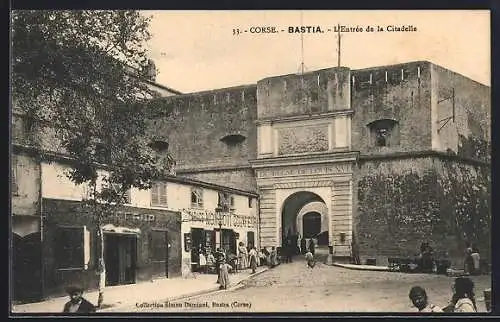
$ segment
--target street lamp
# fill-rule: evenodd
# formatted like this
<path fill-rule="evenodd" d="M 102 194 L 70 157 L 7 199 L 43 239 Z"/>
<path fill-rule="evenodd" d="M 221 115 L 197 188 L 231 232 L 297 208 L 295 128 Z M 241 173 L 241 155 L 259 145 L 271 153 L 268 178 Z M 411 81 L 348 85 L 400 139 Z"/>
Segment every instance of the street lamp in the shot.
<path fill-rule="evenodd" d="M 218 224 L 219 226 L 219 234 L 220 246 L 221 251 L 222 249 L 222 223 L 220 220 Z"/>
<path fill-rule="evenodd" d="M 220 217 L 221 217 L 222 212 L 222 208 L 220 207 L 216 207 L 215 210 L 216 214 L 216 218 L 220 221 L 218 221 L 219 231 L 219 249 L 223 250 L 222 249 L 222 221 Z"/>

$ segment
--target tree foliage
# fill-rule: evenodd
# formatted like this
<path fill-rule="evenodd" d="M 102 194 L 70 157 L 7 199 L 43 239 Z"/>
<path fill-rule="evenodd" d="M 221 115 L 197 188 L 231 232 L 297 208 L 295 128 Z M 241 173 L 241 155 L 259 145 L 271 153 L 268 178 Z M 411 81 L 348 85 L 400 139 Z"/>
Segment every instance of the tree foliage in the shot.
<path fill-rule="evenodd" d="M 144 104 L 147 99 L 155 96 L 139 76 L 145 76 L 149 62 L 146 56 L 145 43 L 150 37 L 148 30 L 149 19 L 135 11 L 17 11 L 12 14 L 12 91 L 13 105 L 24 113 L 24 118 L 29 121 L 28 132 L 40 134 L 48 127 L 53 128 L 62 149 L 73 161 L 67 175 L 76 184 L 82 184 L 88 188 L 87 198 L 81 203 L 83 211 L 91 214 L 96 223 L 99 240 L 99 295 L 98 306 L 102 305 L 105 276 L 103 223 L 125 203 L 124 196 L 131 187 L 142 189 L 150 188 L 153 181 L 166 175 L 174 162 L 166 152 L 160 153 L 148 144 L 148 119 L 151 115 Z"/>
<path fill-rule="evenodd" d="M 23 111 L 32 122 L 55 128 L 63 149 L 75 161 L 68 175 L 75 184 L 89 183 L 95 185 L 98 180 L 100 170 L 106 163 L 108 175 L 105 180 L 118 185 L 119 189 L 104 189 L 99 198 L 115 202 L 131 187 L 143 189 L 149 188 L 152 180 L 165 174 L 173 162 L 170 156 L 160 154 L 148 146 L 147 127 L 148 111 L 142 103 L 154 95 L 139 76 L 148 69 L 148 61 L 144 44 L 151 37 L 148 31 L 149 19 L 136 11 L 15 11 L 12 16 L 12 94 L 14 105 Z"/>

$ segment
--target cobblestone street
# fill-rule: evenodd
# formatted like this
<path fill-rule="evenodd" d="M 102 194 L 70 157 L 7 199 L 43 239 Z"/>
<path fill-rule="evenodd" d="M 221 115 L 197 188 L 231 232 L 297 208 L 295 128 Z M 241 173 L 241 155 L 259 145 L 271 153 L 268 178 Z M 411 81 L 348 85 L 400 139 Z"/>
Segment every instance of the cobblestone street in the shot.
<path fill-rule="evenodd" d="M 156 303 L 146 303 L 142 308 L 139 302 L 134 307 L 120 308 L 120 311 L 135 312 L 287 312 L 415 312 L 408 298 L 408 291 L 414 285 L 420 285 L 426 289 L 431 302 L 444 307 L 451 296 L 453 278 L 434 274 L 408 274 L 393 272 L 381 272 L 354 270 L 325 265 L 320 263 L 312 270 L 307 269 L 304 260 L 297 259 L 292 264 L 283 264 L 262 274 L 244 282 L 242 286 L 234 290 L 220 291 L 184 300 L 165 303 L 159 298 Z M 486 312 L 482 290 L 491 287 L 491 276 L 479 276 L 471 278 L 475 281 L 476 298 L 479 312 Z"/>

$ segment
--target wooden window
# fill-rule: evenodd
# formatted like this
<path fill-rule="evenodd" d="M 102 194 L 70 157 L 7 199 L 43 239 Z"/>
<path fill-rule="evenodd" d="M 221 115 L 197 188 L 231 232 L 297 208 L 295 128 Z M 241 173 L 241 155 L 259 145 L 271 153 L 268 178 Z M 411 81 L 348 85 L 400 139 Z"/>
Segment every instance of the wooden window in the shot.
<path fill-rule="evenodd" d="M 54 258 L 58 269 L 81 269 L 85 268 L 85 247 L 85 227 L 57 227 L 54 240 Z"/>
<path fill-rule="evenodd" d="M 253 199 L 252 197 L 248 197 L 248 206 L 249 208 L 253 208 Z"/>
<path fill-rule="evenodd" d="M 220 210 L 223 211 L 229 211 L 231 204 L 230 195 L 227 193 L 223 192 L 219 192 L 218 195 L 218 208 L 222 209 Z"/>
<path fill-rule="evenodd" d="M 152 184 L 151 195 L 151 204 L 152 206 L 165 207 L 167 206 L 167 183 L 165 182 L 156 182 Z"/>
<path fill-rule="evenodd" d="M 202 208 L 203 206 L 203 190 L 200 188 L 194 188 L 194 186 L 191 190 L 191 206 L 194 208 Z"/>

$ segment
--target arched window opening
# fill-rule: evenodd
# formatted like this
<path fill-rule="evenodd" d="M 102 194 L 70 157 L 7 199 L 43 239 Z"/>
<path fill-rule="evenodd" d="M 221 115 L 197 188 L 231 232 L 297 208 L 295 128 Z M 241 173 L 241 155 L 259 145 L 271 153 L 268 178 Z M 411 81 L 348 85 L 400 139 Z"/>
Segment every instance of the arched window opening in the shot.
<path fill-rule="evenodd" d="M 377 147 L 388 147 L 395 146 L 399 145 L 399 123 L 392 119 L 380 119 L 367 124 L 369 129 L 370 137 L 370 145 Z"/>
<path fill-rule="evenodd" d="M 149 143 L 149 147 L 153 149 L 158 152 L 164 152 L 168 151 L 169 143 L 163 140 L 153 140 L 153 141 Z"/>
<path fill-rule="evenodd" d="M 230 146 L 234 146 L 239 144 L 245 141 L 246 137 L 240 134 L 230 134 L 225 136 L 220 140 Z"/>

